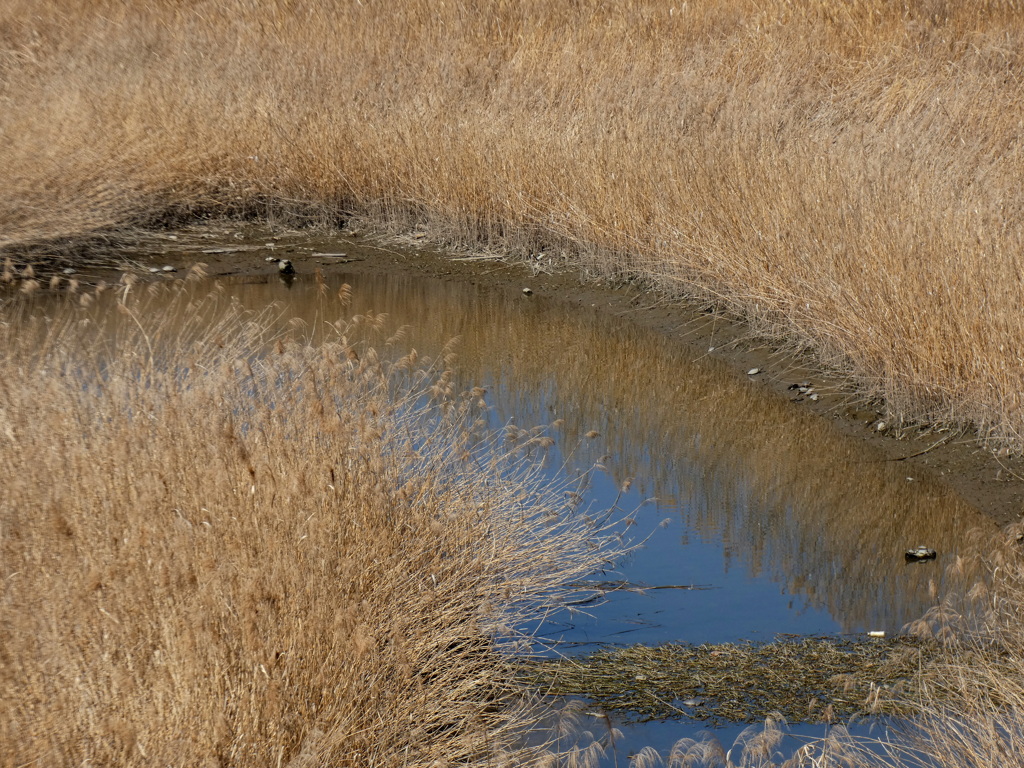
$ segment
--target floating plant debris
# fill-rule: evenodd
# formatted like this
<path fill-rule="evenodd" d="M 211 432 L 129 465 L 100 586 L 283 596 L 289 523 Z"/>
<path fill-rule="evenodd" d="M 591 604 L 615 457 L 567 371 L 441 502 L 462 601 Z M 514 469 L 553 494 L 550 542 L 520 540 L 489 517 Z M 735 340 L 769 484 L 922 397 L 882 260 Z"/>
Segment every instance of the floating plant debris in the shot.
<path fill-rule="evenodd" d="M 635 646 L 602 650 L 586 656 L 537 661 L 527 668 L 529 683 L 540 686 L 553 695 L 584 696 L 607 710 L 616 710 L 639 721 L 685 716 L 713 722 L 756 722 L 777 711 L 791 721 L 837 721 L 859 714 L 906 715 L 915 692 L 912 681 L 921 668 L 937 660 L 941 651 L 937 643 L 910 637 L 861 641 L 826 638 L 782 640 L 766 644 L 748 644 Z"/>

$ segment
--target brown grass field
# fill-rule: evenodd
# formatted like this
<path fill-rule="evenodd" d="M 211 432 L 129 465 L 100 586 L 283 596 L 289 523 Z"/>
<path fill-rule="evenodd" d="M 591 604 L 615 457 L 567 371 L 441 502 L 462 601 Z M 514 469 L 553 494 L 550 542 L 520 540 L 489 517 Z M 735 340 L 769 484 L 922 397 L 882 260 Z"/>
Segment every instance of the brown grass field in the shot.
<path fill-rule="evenodd" d="M 969 427 L 992 446 L 1024 451 L 1024 97 L 1024 17 L 1015 2 L 812 0 L 395 2 L 7 0 L 0 9 L 0 247 L 19 261 L 77 253 L 97 239 L 204 217 L 246 216 L 336 227 L 355 216 L 387 231 L 423 230 L 437 243 L 497 248 L 522 256 L 541 250 L 588 275 L 635 281 L 673 296 L 712 302 L 787 347 L 807 350 L 887 403 L 892 419 Z M 298 333 L 197 298 L 196 323 L 172 334 L 128 292 L 121 309 L 81 321 L 76 309 L 46 322 L 4 316 L 0 329 L 0 436 L 5 482 L 0 504 L 0 764 L 437 765 L 512 758 L 517 728 L 528 720 L 486 643 L 502 617 L 534 605 L 562 578 L 595 565 L 580 543 L 592 532 L 569 526 L 538 554 L 531 545 L 544 518 L 513 515 L 521 488 L 498 471 L 466 473 L 460 409 L 417 410 L 414 389 L 396 394 L 372 356 L 348 359 L 338 338 L 307 345 Z M 946 765 L 1019 765 L 1020 676 L 959 671 L 963 699 L 928 725 Z M 1019 627 L 1020 588 L 1008 575 L 987 605 L 985 633 L 1016 665 L 1024 652 L 1003 629 Z M 449 402 L 442 366 L 422 383 Z M 252 362 L 272 336 L 275 353 Z"/>
<path fill-rule="evenodd" d="M 480 447 L 474 413 L 480 393 L 453 394 L 443 362 L 392 356 L 378 318 L 363 317 L 305 331 L 268 313 L 245 312 L 222 295 L 182 283 L 165 312 L 149 311 L 149 293 L 124 285 L 78 305 L 0 306 L 0 586 L 0 766 L 371 766 L 496 765 L 527 761 L 544 751 L 519 741 L 540 710 L 513 680 L 516 627 L 558 604 L 561 583 L 581 579 L 609 557 L 606 537 L 558 489 L 540 483 L 536 462 L 522 457 L 548 438 L 527 436 L 505 451 Z M 324 300 L 324 316 L 344 316 L 342 307 Z M 363 339 L 377 337 L 382 358 Z"/>
<path fill-rule="evenodd" d="M 165 223 L 198 214 L 278 216 L 335 224 L 355 213 L 396 229 L 425 228 L 438 242 L 486 244 L 523 254 L 544 247 L 589 273 L 636 280 L 674 294 L 713 300 L 783 343 L 813 350 L 822 363 L 850 372 L 868 394 L 884 396 L 894 418 L 973 425 L 983 438 L 1024 449 L 1024 361 L 1020 358 L 1024 265 L 1021 56 L 1024 27 L 1015 2 L 769 0 L 520 2 L 243 2 L 8 0 L 0 11 L 0 164 L 0 244 L 8 246 Z"/>

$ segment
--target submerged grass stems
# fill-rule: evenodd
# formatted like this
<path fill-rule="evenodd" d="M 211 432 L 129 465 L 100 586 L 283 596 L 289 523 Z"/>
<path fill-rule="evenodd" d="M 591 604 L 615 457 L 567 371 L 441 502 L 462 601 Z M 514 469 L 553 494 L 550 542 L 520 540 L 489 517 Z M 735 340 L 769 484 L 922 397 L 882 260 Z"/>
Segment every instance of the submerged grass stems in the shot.
<path fill-rule="evenodd" d="M 915 710 L 913 702 L 923 681 L 917 672 L 932 665 L 939 652 L 937 645 L 905 638 L 871 641 L 838 640 L 833 638 L 806 638 L 761 644 L 631 646 L 601 650 L 588 655 L 540 662 L 524 670 L 561 695 L 586 696 L 602 707 L 642 721 L 666 719 L 682 716 L 714 723 L 763 722 L 766 717 L 778 715 L 789 721 L 843 723 L 858 715 L 910 716 Z"/>
<path fill-rule="evenodd" d="M 560 752 L 537 764 L 546 768 L 599 768 L 610 765 L 634 768 L 852 768 L 878 765 L 882 756 L 878 737 L 856 735 L 842 724 L 831 726 L 822 738 L 794 738 L 786 718 L 778 713 L 771 713 L 760 723 L 749 726 L 739 733 L 731 744 L 723 743 L 715 733 L 706 731 L 677 740 L 668 751 L 661 752 L 650 746 L 637 749 L 624 748 L 622 731 L 606 716 L 575 700 L 562 710 L 553 728 L 559 735 Z"/>
<path fill-rule="evenodd" d="M 849 661 L 851 685 L 842 698 L 856 697 L 865 712 L 898 713 L 898 719 L 887 720 L 887 735 L 855 735 L 842 724 L 832 726 L 825 737 L 811 740 L 790 754 L 780 750 L 788 719 L 807 717 L 789 704 L 789 718 L 776 711 L 765 716 L 763 725 L 749 727 L 729 750 L 711 735 L 681 739 L 663 756 L 648 748 L 638 753 L 631 766 L 711 767 L 770 766 L 855 768 L 998 768 L 1024 765 L 1024 640 L 1020 631 L 1024 618 L 1024 537 L 1019 526 L 1004 541 L 987 547 L 986 561 L 993 571 L 992 580 L 969 589 L 952 589 L 929 614 L 907 629 L 923 638 L 921 645 L 902 638 L 887 647 L 899 651 L 883 661 L 884 654 L 860 653 Z M 778 663 L 770 662 L 734 683 L 739 701 L 750 698 L 748 686 L 752 680 L 756 698 L 764 698 L 774 679 L 790 675 L 838 692 L 845 688 L 843 675 L 824 680 L 821 668 L 801 669 L 791 662 L 809 660 L 813 668 L 823 649 L 826 666 L 836 660 L 836 648 L 818 648 L 815 640 L 798 644 Z M 708 665 L 699 662 L 688 673 L 648 662 L 680 652 L 670 649 L 623 649 L 604 656 L 620 655 L 627 668 L 631 663 L 647 679 L 620 686 L 614 697 L 641 702 L 645 684 L 655 695 L 673 696 L 675 682 L 700 682 Z M 578 765 L 597 766 L 595 755 L 604 748 L 586 744 L 565 750 Z M 712 696 L 728 694 L 730 668 L 721 680 L 711 680 Z M 972 565 L 960 559 L 950 567 L 954 576 L 971 571 Z M 601 673 L 601 657 L 589 672 L 586 659 L 574 674 Z M 715 648 L 681 649 L 683 653 L 714 652 Z M 750 649 L 724 647 L 724 652 L 750 654 Z M 843 717 L 846 713 L 834 706 L 831 713 Z M 864 683 L 875 682 L 864 697 Z M 798 659 L 801 650 L 811 652 L 804 660 Z M 628 677 L 628 670 L 618 670 L 621 679 Z M 604 744 L 615 738 L 610 730 Z M 679 692 L 693 693 L 684 685 Z M 792 682 L 784 679 L 783 691 Z M 572 659 L 558 664 L 572 666 Z"/>
<path fill-rule="evenodd" d="M 272 314 L 246 313 L 222 294 L 184 282 L 168 290 L 124 284 L 64 302 L 13 300 L 0 305 L 0 458 L 4 475 L 0 514 L 0 766 L 22 765 L 493 765 L 535 755 L 518 740 L 535 716 L 535 704 L 514 681 L 517 628 L 558 602 L 562 586 L 606 562 L 606 532 L 596 530 L 516 452 L 482 454 L 469 401 L 445 391 L 443 369 L 376 353 L 355 321 L 339 321 L 319 331 L 319 339 Z M 164 312 L 149 309 L 149 291 L 171 292 Z M 344 312 L 325 301 L 325 313 Z"/>

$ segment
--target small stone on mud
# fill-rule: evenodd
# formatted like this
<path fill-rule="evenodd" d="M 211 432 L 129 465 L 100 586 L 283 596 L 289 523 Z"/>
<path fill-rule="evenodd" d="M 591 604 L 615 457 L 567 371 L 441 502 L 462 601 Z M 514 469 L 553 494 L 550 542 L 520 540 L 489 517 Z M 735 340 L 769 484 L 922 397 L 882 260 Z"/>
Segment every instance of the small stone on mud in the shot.
<path fill-rule="evenodd" d="M 161 268 L 162 272 L 168 273 L 172 273 L 177 271 L 176 268 L 170 265 L 166 265 Z"/>
<path fill-rule="evenodd" d="M 812 394 L 808 396 L 810 400 L 815 402 L 819 400 L 819 395 L 817 394 Z"/>
<path fill-rule="evenodd" d="M 760 370 L 762 369 L 754 367 L 747 371 L 747 375 L 749 376 L 753 376 L 758 374 L 762 371 Z"/>
<path fill-rule="evenodd" d="M 160 272 L 159 268 L 155 267 L 151 267 L 149 270 L 150 273 L 158 273 Z"/>
<path fill-rule="evenodd" d="M 523 294 L 528 296 L 533 294 L 533 290 L 528 287 L 524 287 L 522 290 Z"/>
<path fill-rule="evenodd" d="M 62 270 L 63 275 L 70 275 L 75 274 L 76 270 L 72 268 L 69 267 Z"/>
<path fill-rule="evenodd" d="M 272 256 L 265 257 L 265 261 L 269 263 L 272 262 L 276 262 L 280 260 L 276 257 Z"/>
<path fill-rule="evenodd" d="M 885 431 L 889 427 L 885 421 L 878 421 L 875 426 L 875 430 L 880 433 Z"/>

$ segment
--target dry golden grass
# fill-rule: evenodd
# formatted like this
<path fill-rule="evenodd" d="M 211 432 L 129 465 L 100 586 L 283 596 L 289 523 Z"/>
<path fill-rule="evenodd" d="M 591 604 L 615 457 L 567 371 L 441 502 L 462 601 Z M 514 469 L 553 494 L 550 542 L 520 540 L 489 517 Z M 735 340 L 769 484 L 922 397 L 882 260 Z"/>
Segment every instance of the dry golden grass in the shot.
<path fill-rule="evenodd" d="M 1016 3 L 915 0 L 655 2 L 308 2 L 10 2 L 0 10 L 0 245 L 66 247 L 69 239 L 204 215 L 286 216 L 330 224 L 354 213 L 395 229 L 423 226 L 438 241 L 483 243 L 525 253 L 545 246 L 590 274 L 635 279 L 671 292 L 713 299 L 788 344 L 804 346 L 886 399 L 894 417 L 975 425 L 983 437 L 1024 449 L 1024 331 L 1023 102 L 1020 78 L 1024 29 Z M 479 716 L 410 715 L 415 702 L 476 701 L 458 686 L 432 686 L 423 666 L 440 649 L 464 648 L 462 630 L 404 638 L 409 602 L 431 603 L 424 570 L 389 567 L 436 557 L 435 540 L 393 535 L 396 530 L 430 530 L 444 493 L 415 488 L 426 507 L 396 498 L 409 466 L 397 451 L 380 451 L 391 415 L 379 390 L 364 393 L 366 408 L 339 414 L 339 435 L 304 441 L 248 388 L 275 388 L 291 412 L 318 416 L 334 402 L 307 388 L 281 390 L 277 373 L 342 381 L 343 366 L 287 343 L 252 380 L 233 370 L 216 334 L 163 338 L 156 326 L 134 338 L 132 354 L 100 363 L 132 322 L 107 335 L 73 329 L 6 338 L 1 378 L 5 461 L 2 732 L 11 764 L 42 749 L 51 763 L 77 761 L 91 749 L 96 762 L 218 759 L 239 764 L 341 754 L 374 765 L 440 742 L 436 729 L 455 729 L 465 755 L 478 755 Z M 379 482 L 324 485 L 326 468 L 351 443 Z M 382 711 L 368 692 L 356 709 L 339 679 L 394 687 L 405 712 Z M 452 558 L 439 613 L 415 626 L 441 626 L 452 586 L 493 562 Z M 349 614 L 331 608 L 340 573 L 373 592 Z M 187 380 L 153 373 L 156 360 L 192 359 Z M 53 374 L 71 342 L 94 367 Z M 481 532 L 461 516 L 452 527 L 452 551 Z M 372 509 L 402 510 L 399 528 L 361 516 Z M 288 559 L 271 565 L 261 553 L 288 542 Z M 981 724 L 1014 708 L 979 704 Z M 378 561 L 350 542 L 382 540 Z M 472 612 L 496 597 L 485 577 Z M 262 407 L 265 432 L 240 427 Z M 103 390 L 70 386 L 88 372 Z M 295 712 L 331 726 L 293 726 Z M 469 674 L 472 692 L 501 689 Z M 388 673 L 374 677 L 379 656 L 388 656 Z M 452 455 L 430 454 L 447 471 Z"/>
<path fill-rule="evenodd" d="M 382 330 L 382 319 L 367 316 L 310 330 L 267 313 L 246 312 L 218 292 L 200 294 L 190 281 L 157 298 L 171 309 L 151 311 L 152 290 L 126 283 L 64 303 L 9 301 L 0 306 L 0 639 L 0 765 L 351 766 L 495 765 L 531 757 L 518 740 L 535 707 L 513 682 L 516 627 L 558 604 L 560 583 L 581 577 L 607 558 L 598 530 L 567 506 L 560 489 L 540 484 L 536 464 L 480 445 L 474 419 L 475 397 L 454 394 L 442 360 L 416 362 L 412 354 L 390 364 L 366 340 Z M 345 311 L 324 298 L 321 323 Z"/>
<path fill-rule="evenodd" d="M 393 228 L 424 227 L 440 242 L 482 242 L 524 253 L 547 245 L 591 274 L 633 278 L 677 294 L 712 298 L 783 342 L 813 349 L 824 363 L 852 372 L 869 393 L 885 396 L 894 417 L 975 425 L 982 437 L 1024 448 L 1024 364 L 1021 359 L 1024 247 L 1021 60 L 1024 29 L 1015 2 L 715 0 L 674 4 L 652 0 L 616 3 L 488 2 L 147 2 L 10 0 L 0 14 L 0 159 L 6 188 L 0 202 L 0 241 L 8 246 L 202 215 L 290 216 L 329 224 L 356 213 Z"/>
<path fill-rule="evenodd" d="M 1024 619 L 1024 560 L 1021 555 L 1024 530 L 1018 525 L 1003 541 L 989 547 L 984 563 L 994 571 L 990 585 L 977 584 L 971 591 L 951 594 L 914 627 L 946 641 L 946 661 L 922 672 L 927 688 L 918 705 L 922 713 L 904 728 L 905 734 L 892 754 L 904 764 L 936 766 L 940 768 L 982 768 L 1024 765 L 1024 636 L 1020 630 Z M 959 571 L 970 566 L 959 558 L 950 570 Z"/>

